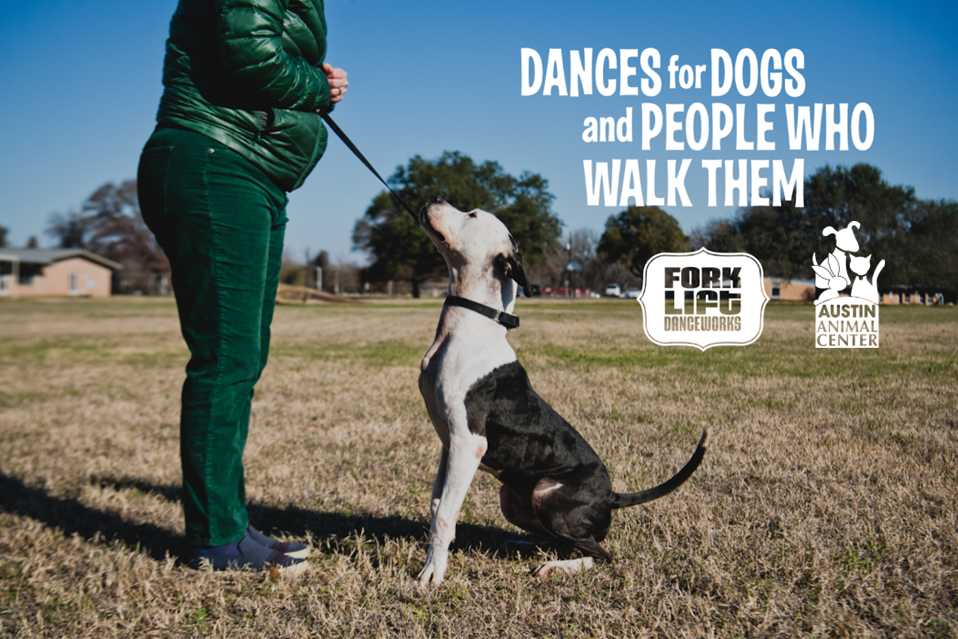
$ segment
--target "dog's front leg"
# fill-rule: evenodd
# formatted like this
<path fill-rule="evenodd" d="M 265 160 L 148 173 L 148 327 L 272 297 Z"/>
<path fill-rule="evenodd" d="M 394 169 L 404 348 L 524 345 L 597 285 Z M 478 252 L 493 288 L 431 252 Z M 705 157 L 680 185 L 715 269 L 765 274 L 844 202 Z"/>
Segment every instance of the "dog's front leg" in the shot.
<path fill-rule="evenodd" d="M 428 551 L 424 567 L 419 576 L 420 585 L 438 587 L 444 579 L 447 567 L 448 548 L 455 536 L 455 526 L 468 489 L 478 469 L 480 461 L 487 450 L 487 442 L 485 437 L 466 432 L 467 433 L 452 436 L 448 453 L 445 474 L 445 481 L 441 490 L 438 507 L 433 516 L 430 531 Z"/>
<path fill-rule="evenodd" d="M 436 514 L 440 501 L 443 488 L 445 483 L 448 460 L 448 449 L 444 446 L 441 453 L 441 457 L 431 497 L 430 508 L 431 521 L 435 519 Z"/>

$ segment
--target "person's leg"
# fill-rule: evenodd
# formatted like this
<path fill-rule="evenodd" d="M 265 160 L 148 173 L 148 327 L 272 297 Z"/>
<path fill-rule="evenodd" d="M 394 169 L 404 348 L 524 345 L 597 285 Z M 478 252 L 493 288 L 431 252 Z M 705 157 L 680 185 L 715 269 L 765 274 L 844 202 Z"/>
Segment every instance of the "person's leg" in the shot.
<path fill-rule="evenodd" d="M 286 203 L 285 195 L 251 164 L 223 146 L 195 133 L 172 130 L 154 136 L 143 153 L 139 178 L 142 213 L 170 259 L 182 330 L 192 354 L 182 395 L 181 442 L 187 539 L 195 547 L 215 547 L 243 540 L 247 527 L 242 457 L 247 433 L 252 389 L 266 362 L 263 346 L 264 305 L 275 255 L 282 253 L 281 234 L 277 248 L 275 224 Z"/>
<path fill-rule="evenodd" d="M 266 282 L 263 298 L 262 308 L 260 340 L 260 360 L 257 380 L 267 364 L 271 335 L 271 327 L 282 262 L 284 237 L 287 219 L 284 206 L 275 212 L 271 227 Z M 274 539 L 249 526 L 246 531 L 256 542 L 265 547 L 295 558 L 306 558 L 309 553 L 309 547 L 304 544 L 296 542 L 285 542 Z"/>
<path fill-rule="evenodd" d="M 271 328 L 282 263 L 284 240 L 287 220 L 284 201 L 282 209 L 277 211 L 272 221 L 266 279 L 262 304 L 260 344 L 260 358 L 258 378 L 261 374 L 267 363 L 271 337 Z"/>

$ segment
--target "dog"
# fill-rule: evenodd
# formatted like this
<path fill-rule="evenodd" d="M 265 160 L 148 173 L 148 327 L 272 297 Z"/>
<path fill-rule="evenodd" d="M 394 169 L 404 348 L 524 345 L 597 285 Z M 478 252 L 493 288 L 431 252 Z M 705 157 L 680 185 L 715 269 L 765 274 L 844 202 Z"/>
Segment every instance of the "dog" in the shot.
<path fill-rule="evenodd" d="M 512 312 L 520 285 L 528 296 L 530 291 L 517 246 L 505 225 L 492 214 L 477 209 L 465 214 L 437 197 L 420 210 L 419 223 L 446 261 L 450 273 L 449 289 L 433 343 L 422 360 L 419 385 L 429 416 L 442 443 L 441 458 L 431 497 L 431 522 L 425 564 L 417 580 L 423 586 L 439 586 L 445 577 L 450 545 L 463 501 L 478 469 L 491 474 L 500 481 L 500 508 L 507 521 L 526 531 L 541 534 L 562 545 L 579 548 L 584 558 L 547 562 L 539 566 L 535 574 L 544 577 L 555 571 L 570 574 L 611 560 L 611 555 L 598 544 L 608 535 L 612 511 L 654 500 L 676 489 L 692 475 L 704 457 L 709 431 L 704 432 L 692 457 L 678 473 L 663 484 L 638 493 L 615 493 L 603 462 L 581 435 L 533 391 L 528 377 L 507 340 L 507 330 L 519 324 Z"/>

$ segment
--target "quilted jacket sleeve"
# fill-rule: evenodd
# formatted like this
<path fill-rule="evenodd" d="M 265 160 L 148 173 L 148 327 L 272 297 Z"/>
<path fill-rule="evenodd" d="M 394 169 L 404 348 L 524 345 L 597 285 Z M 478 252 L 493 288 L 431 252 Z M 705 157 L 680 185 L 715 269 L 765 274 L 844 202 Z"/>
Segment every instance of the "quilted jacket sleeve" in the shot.
<path fill-rule="evenodd" d="M 221 59 L 232 79 L 240 84 L 254 96 L 277 108 L 311 111 L 330 106 L 330 89 L 325 74 L 306 60 L 289 54 L 283 47 L 283 20 L 285 13 L 286 0 L 215 0 L 218 11 L 218 35 Z M 316 36 L 325 39 L 325 33 Z"/>

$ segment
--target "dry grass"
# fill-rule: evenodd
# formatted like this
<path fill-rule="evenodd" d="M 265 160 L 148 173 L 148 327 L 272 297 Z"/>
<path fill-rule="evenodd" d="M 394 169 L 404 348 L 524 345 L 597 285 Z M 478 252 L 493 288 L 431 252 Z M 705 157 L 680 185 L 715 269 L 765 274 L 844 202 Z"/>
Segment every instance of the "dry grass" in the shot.
<path fill-rule="evenodd" d="M 522 303 L 522 328 L 511 337 L 539 392 L 584 433 L 603 457 L 619 490 L 642 488 L 669 476 L 688 457 L 703 426 L 712 427 L 713 441 L 703 466 L 681 491 L 656 503 L 618 513 L 607 546 L 617 563 L 582 575 L 537 581 L 528 570 L 554 551 L 546 546 L 522 556 L 498 556 L 496 550 L 505 539 L 531 539 L 508 526 L 499 513 L 494 479 L 479 477 L 467 497 L 446 583 L 435 593 L 416 586 L 438 444 L 416 390 L 417 362 L 431 341 L 438 313 L 437 302 L 277 308 L 274 355 L 256 394 L 246 462 L 252 520 L 262 528 L 314 544 L 313 569 L 301 578 L 272 581 L 264 574 L 199 574 L 182 565 L 177 423 L 179 389 L 187 355 L 178 333 L 174 305 L 161 300 L 27 300 L 0 304 L 0 636 L 163 636 L 508 637 L 779 636 L 880 637 L 958 637 L 958 313 L 955 309 L 883 308 L 880 351 L 815 351 L 809 306 L 772 306 L 761 341 L 750 347 L 698 350 L 654 347 L 644 337 L 637 303 Z"/>

